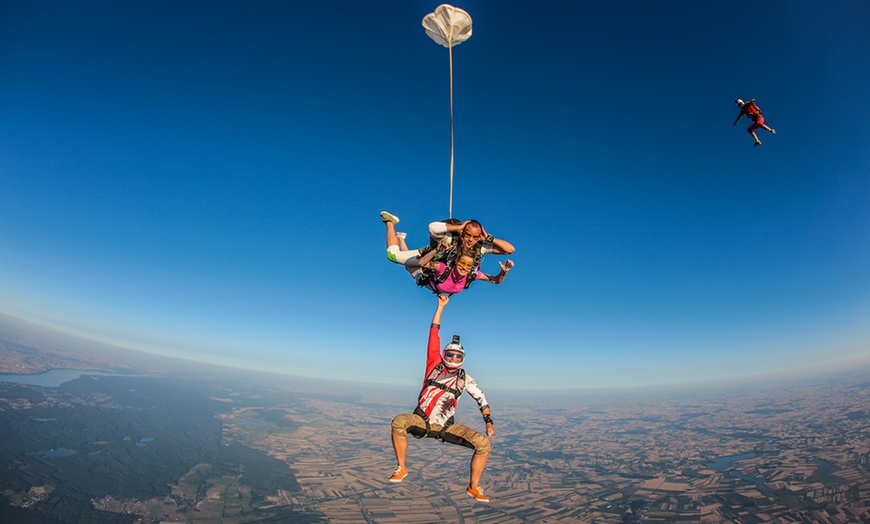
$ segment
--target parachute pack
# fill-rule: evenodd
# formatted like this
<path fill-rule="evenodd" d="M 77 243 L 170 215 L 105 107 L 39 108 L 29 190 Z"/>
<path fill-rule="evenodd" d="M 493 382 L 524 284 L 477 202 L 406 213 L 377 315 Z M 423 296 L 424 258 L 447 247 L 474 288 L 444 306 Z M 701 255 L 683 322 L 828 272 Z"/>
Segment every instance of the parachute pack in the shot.
<path fill-rule="evenodd" d="M 754 99 L 744 103 L 743 107 L 741 108 L 743 112 L 750 118 L 754 120 L 762 115 L 762 111 Z"/>

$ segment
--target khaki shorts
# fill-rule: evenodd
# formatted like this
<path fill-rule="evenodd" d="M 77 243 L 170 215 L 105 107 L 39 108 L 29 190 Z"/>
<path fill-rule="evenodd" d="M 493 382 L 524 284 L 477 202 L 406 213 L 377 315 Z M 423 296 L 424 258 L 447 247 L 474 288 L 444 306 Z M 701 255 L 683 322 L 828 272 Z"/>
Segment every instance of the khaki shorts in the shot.
<path fill-rule="evenodd" d="M 492 449 L 492 444 L 488 437 L 462 424 L 456 423 L 447 428 L 442 437 L 442 441 L 470 448 L 475 450 L 475 454 L 488 454 Z M 417 414 L 401 414 L 393 418 L 391 424 L 391 435 L 406 437 L 407 432 L 421 439 L 424 435 L 428 438 L 435 438 L 436 434 L 441 431 L 442 426 L 437 424 L 430 424 L 430 433 L 426 436 L 426 421 Z"/>

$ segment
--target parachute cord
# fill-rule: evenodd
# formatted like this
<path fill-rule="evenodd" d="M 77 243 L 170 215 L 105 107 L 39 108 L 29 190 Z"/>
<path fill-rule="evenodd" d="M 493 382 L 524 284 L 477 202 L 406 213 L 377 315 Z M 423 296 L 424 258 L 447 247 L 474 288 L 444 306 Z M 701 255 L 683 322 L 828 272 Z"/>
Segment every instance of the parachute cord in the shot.
<path fill-rule="evenodd" d="M 453 129 L 454 125 L 453 120 L 453 83 L 452 60 L 452 42 L 449 42 L 449 67 L 450 71 L 449 75 L 450 81 L 450 143 L 451 150 L 450 163 L 450 180 L 449 203 L 449 218 L 453 218 L 452 210 L 453 190 L 454 166 L 454 133 Z"/>

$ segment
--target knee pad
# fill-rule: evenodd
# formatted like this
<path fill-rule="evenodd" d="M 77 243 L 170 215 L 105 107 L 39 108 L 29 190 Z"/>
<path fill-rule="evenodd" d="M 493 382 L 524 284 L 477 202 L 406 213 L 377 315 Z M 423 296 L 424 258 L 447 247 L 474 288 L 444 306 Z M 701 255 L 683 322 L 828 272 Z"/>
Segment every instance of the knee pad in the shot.
<path fill-rule="evenodd" d="M 392 245 L 387 248 L 387 257 L 391 262 L 395 263 L 399 263 L 397 256 L 400 250 L 398 245 Z"/>

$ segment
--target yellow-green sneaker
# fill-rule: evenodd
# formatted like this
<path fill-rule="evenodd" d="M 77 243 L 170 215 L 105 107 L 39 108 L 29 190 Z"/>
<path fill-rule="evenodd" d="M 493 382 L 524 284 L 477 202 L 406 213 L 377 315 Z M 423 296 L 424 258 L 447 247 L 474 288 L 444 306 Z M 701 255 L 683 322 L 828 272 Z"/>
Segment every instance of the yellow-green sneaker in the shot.
<path fill-rule="evenodd" d="M 379 213 L 383 222 L 389 222 L 395 225 L 399 223 L 399 218 L 386 211 L 383 211 Z"/>

